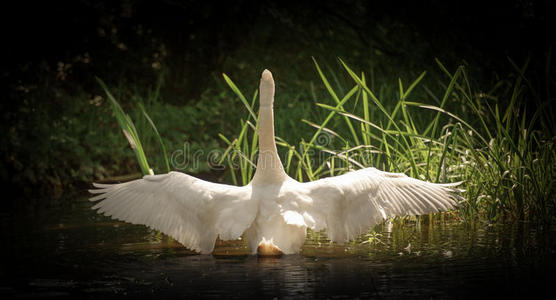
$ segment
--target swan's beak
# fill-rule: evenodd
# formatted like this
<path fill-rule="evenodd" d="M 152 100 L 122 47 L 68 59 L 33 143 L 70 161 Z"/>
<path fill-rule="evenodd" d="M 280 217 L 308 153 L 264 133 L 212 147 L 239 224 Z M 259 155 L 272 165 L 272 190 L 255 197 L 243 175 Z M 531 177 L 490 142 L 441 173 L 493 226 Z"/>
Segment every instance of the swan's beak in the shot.
<path fill-rule="evenodd" d="M 257 250 L 257 254 L 260 256 L 280 256 L 284 253 L 275 245 L 274 246 L 272 239 L 267 241 L 264 237 L 263 239 L 258 246 Z"/>
<path fill-rule="evenodd" d="M 275 87 L 274 82 L 272 74 L 269 70 L 265 69 L 262 74 L 261 76 L 260 85 L 260 105 L 263 106 L 273 106 Z"/>
<path fill-rule="evenodd" d="M 273 77 L 271 72 L 267 69 L 265 69 L 262 74 L 261 79 L 263 81 L 269 81 L 273 82 Z"/>

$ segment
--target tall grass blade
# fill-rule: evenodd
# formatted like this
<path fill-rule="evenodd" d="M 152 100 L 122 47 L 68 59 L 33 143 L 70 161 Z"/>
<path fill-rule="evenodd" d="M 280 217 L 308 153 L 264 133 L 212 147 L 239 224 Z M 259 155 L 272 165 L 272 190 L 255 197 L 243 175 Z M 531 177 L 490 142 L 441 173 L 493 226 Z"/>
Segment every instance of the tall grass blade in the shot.
<path fill-rule="evenodd" d="M 138 105 L 141 111 L 151 126 L 158 140 L 162 150 L 163 154 L 164 161 L 166 169 L 166 172 L 169 173 L 170 171 L 170 167 L 167 154 L 166 148 L 161 136 L 157 128 L 154 123 L 150 117 L 147 113 L 144 107 L 140 102 Z"/>
<path fill-rule="evenodd" d="M 112 106 L 115 115 L 119 124 L 131 147 L 136 155 L 142 174 L 144 175 L 153 174 L 148 164 L 142 145 L 135 127 L 131 119 L 123 110 L 115 98 L 110 92 L 105 84 L 100 78 L 96 77 L 97 80 L 101 86 L 104 90 Z"/>
<path fill-rule="evenodd" d="M 226 82 L 235 94 L 239 97 L 241 101 L 247 109 L 251 116 L 254 120 L 257 120 L 257 116 L 253 110 L 251 106 L 243 94 L 231 79 L 224 73 L 222 75 Z"/>

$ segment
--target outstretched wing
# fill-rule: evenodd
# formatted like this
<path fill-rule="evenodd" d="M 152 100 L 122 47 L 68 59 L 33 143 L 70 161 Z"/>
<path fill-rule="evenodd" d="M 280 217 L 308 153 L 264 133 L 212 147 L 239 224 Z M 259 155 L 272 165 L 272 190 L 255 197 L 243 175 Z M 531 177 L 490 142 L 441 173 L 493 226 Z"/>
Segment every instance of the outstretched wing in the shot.
<path fill-rule="evenodd" d="M 257 205 L 251 199 L 251 190 L 250 186 L 241 187 L 207 182 L 179 172 L 171 172 L 163 175 L 147 175 L 141 179 L 119 184 L 93 184 L 97 189 L 89 190 L 92 194 L 99 194 L 89 200 L 94 201 L 100 201 L 93 208 L 107 216 L 135 224 L 142 224 L 161 231 L 175 239 L 188 248 L 203 253 L 211 253 L 217 236 L 224 240 L 237 239 L 250 225 L 254 219 L 257 211 Z"/>
<path fill-rule="evenodd" d="M 339 176 L 326 178 L 312 182 L 302 183 L 295 194 L 297 210 L 301 210 L 305 217 L 305 222 L 311 229 L 318 230 L 327 229 L 327 233 L 331 241 L 344 242 L 353 239 L 366 232 L 383 220 L 394 216 L 417 215 L 449 210 L 457 206 L 457 199 L 461 198 L 453 187 L 459 184 L 435 184 L 408 177 L 404 174 L 383 172 L 374 168 L 368 168 L 343 174 Z"/>

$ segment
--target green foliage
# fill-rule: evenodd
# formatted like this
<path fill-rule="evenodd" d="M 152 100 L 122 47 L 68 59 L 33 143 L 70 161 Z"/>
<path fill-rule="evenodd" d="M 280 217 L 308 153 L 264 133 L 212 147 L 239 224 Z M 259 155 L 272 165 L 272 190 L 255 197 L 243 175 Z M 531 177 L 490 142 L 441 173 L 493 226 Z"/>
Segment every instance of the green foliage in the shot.
<path fill-rule="evenodd" d="M 240 132 L 238 136 L 231 141 L 219 132 L 219 137 L 228 145 L 221 158 L 218 164 L 222 164 L 225 160 L 229 169 L 234 184 L 239 184 L 244 185 L 248 184 L 254 174 L 254 170 L 256 163 L 254 159 L 258 148 L 258 116 L 254 113 L 258 91 L 255 91 L 250 103 L 247 99 L 231 79 L 226 74 L 222 74 L 226 82 L 241 101 L 249 113 L 246 120 L 240 119 Z M 241 182 L 238 182 L 238 172 Z"/>
<path fill-rule="evenodd" d="M 541 100 L 536 90 L 527 84 L 526 72 L 528 61 L 520 68 L 510 61 L 515 67 L 516 73 L 509 78 L 497 82 L 492 90 L 486 93 L 474 91 L 468 81 L 466 73 L 462 71 L 460 77 L 445 71 L 454 83 L 456 101 L 468 108 L 474 120 L 475 126 L 461 122 L 458 141 L 461 146 L 461 154 L 451 167 L 460 171 L 467 182 L 467 196 L 469 200 L 464 208 L 466 215 L 480 214 L 493 221 L 508 217 L 521 220 L 554 221 L 556 206 L 555 189 L 556 153 L 554 149 L 554 117 L 552 111 L 548 108 L 550 102 Z"/>

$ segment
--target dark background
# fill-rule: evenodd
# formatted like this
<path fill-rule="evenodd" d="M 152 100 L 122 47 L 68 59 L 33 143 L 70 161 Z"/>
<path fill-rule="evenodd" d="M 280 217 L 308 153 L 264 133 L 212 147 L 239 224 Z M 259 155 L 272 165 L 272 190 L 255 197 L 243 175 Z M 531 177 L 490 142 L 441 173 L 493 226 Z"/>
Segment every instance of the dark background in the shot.
<path fill-rule="evenodd" d="M 53 68 L 59 62 L 87 52 L 94 60 L 74 81 L 82 83 L 87 82 L 93 74 L 106 78 L 123 76 L 132 80 L 149 75 L 131 66 L 141 61 L 141 54 L 158 42 L 165 44 L 166 63 L 172 67 L 172 81 L 180 82 L 180 75 L 189 79 L 184 89 L 194 99 L 206 85 L 207 73 L 221 71 L 228 57 L 233 56 L 236 50 L 247 46 L 259 48 L 262 55 L 278 42 L 291 44 L 290 52 L 300 47 L 310 49 L 335 39 L 341 42 L 344 37 L 331 37 L 326 34 L 328 30 L 335 30 L 353 39 L 349 44 L 340 45 L 328 55 L 337 56 L 349 54 L 348 48 L 375 48 L 401 63 L 415 55 L 411 52 L 424 53 L 432 57 L 449 56 L 455 60 L 466 59 L 489 65 L 493 63 L 504 63 L 506 56 L 518 58 L 543 55 L 554 40 L 552 28 L 556 23 L 553 17 L 555 6 L 552 1 L 359 1 L 235 1 L 223 3 L 208 1 L 82 1 L 16 1 L 2 9 L 2 30 L 4 58 L 3 81 L 11 83 L 21 79 L 18 72 L 44 62 Z M 402 32 L 408 41 L 401 45 L 395 40 Z M 254 36 L 264 38 L 253 41 Z M 125 51 L 117 47 L 124 44 Z M 430 64 L 430 57 L 424 64 Z"/>

